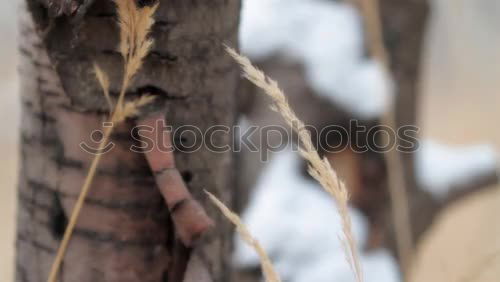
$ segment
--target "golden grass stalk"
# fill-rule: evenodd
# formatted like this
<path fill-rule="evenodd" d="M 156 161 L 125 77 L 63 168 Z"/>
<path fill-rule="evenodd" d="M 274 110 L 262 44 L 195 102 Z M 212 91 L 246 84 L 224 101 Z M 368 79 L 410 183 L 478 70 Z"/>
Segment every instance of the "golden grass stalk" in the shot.
<path fill-rule="evenodd" d="M 272 100 L 271 109 L 281 114 L 285 121 L 299 136 L 301 143 L 299 151 L 302 157 L 309 162 L 308 171 L 312 177 L 318 181 L 327 193 L 328 193 L 337 201 L 337 208 L 341 218 L 343 235 L 341 239 L 344 249 L 345 257 L 349 264 L 352 270 L 357 282 L 363 281 L 362 273 L 357 250 L 353 236 L 351 219 L 348 212 L 348 207 L 349 193 L 345 186 L 331 166 L 327 159 L 321 159 L 316 150 L 311 140 L 310 134 L 305 127 L 303 122 L 299 119 L 289 105 L 282 90 L 278 86 L 277 82 L 266 76 L 263 72 L 252 65 L 249 59 L 239 54 L 231 48 L 226 45 L 226 51 L 239 63 L 242 68 L 244 77 L 263 90 Z"/>
<path fill-rule="evenodd" d="M 400 260 L 403 271 L 407 273 L 413 254 L 413 242 L 407 191 L 407 186 L 404 177 L 403 164 L 399 152 L 395 150 L 390 150 L 385 153 L 385 157 L 388 168 L 388 185 L 391 202 L 391 210 L 392 218 L 395 228 L 395 235 L 398 255 Z M 365 30 L 365 36 L 368 48 L 370 53 L 373 57 L 381 62 L 386 72 L 390 74 L 388 53 L 384 44 L 379 4 L 379 0 L 353 0 L 361 12 L 363 19 Z M 389 108 L 382 118 L 381 123 L 393 129 L 397 129 L 394 105 L 394 101 L 391 101 Z M 391 142 L 388 137 L 385 142 Z"/>
<path fill-rule="evenodd" d="M 239 216 L 233 212 L 224 204 L 217 198 L 212 194 L 205 190 L 205 192 L 209 197 L 212 202 L 218 207 L 225 217 L 229 220 L 236 226 L 236 230 L 242 239 L 256 251 L 260 258 L 261 265 L 266 282 L 282 282 L 278 274 L 274 269 L 273 265 L 270 259 L 265 251 L 258 241 L 254 238 L 246 226 L 242 222 Z"/>
<path fill-rule="evenodd" d="M 143 60 L 150 51 L 154 41 L 148 37 L 151 28 L 154 23 L 153 16 L 158 6 L 158 4 L 151 7 L 147 6 L 140 9 L 136 6 L 135 1 L 125 0 L 114 0 L 117 6 L 120 31 L 120 41 L 119 50 L 125 61 L 123 80 L 121 90 L 115 111 L 119 111 L 123 110 L 123 100 L 127 89 L 130 82 L 142 65 Z"/>
<path fill-rule="evenodd" d="M 109 107 L 110 112 L 112 112 L 114 107 L 113 104 L 112 100 L 110 96 L 109 88 L 110 84 L 108 75 L 96 64 L 94 64 L 94 72 L 99 83 L 100 84 Z"/>
<path fill-rule="evenodd" d="M 73 210 L 60 245 L 57 252 L 56 257 L 52 265 L 48 278 L 48 282 L 55 282 L 63 259 L 68 245 L 72 235 L 79 215 L 84 203 L 86 197 L 88 193 L 97 169 L 98 164 L 102 156 L 102 154 L 97 153 L 92 161 L 92 162 L 78 198 Z M 107 144 L 110 135 L 112 131 L 112 126 L 104 129 L 103 139 L 99 146 L 98 153 L 104 149 L 104 145 Z"/>
<path fill-rule="evenodd" d="M 49 274 L 48 282 L 55 282 L 63 259 L 85 200 L 91 187 L 99 163 L 102 157 L 101 152 L 108 142 L 115 125 L 129 117 L 136 115 L 141 107 L 153 101 L 154 97 L 146 95 L 134 101 L 128 102 L 124 102 L 124 96 L 133 77 L 142 66 L 143 60 L 150 50 L 154 40 L 148 38 L 149 31 L 154 22 L 153 15 L 157 7 L 145 7 L 140 9 L 136 6 L 135 1 L 125 0 L 115 0 L 117 6 L 120 26 L 120 51 L 124 59 L 124 75 L 119 97 L 115 107 L 114 108 L 109 93 L 109 80 L 107 74 L 100 69 L 96 64 L 94 67 L 96 77 L 102 88 L 105 97 L 112 111 L 112 114 L 110 119 L 112 126 L 104 128 L 104 132 L 102 141 L 99 146 L 98 152 L 92 161 L 87 175 L 67 225 L 65 232 Z"/>
<path fill-rule="evenodd" d="M 125 102 L 122 108 L 123 108 L 122 114 L 121 117 L 117 117 L 116 122 L 120 122 L 129 117 L 137 116 L 139 113 L 140 108 L 151 103 L 155 100 L 156 96 L 146 95 L 141 96 L 141 97 L 131 101 Z"/>

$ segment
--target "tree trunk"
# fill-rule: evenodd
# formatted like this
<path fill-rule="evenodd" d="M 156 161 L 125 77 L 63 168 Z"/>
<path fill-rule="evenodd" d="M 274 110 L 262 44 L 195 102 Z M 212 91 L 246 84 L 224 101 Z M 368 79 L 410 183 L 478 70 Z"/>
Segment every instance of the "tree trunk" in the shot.
<path fill-rule="evenodd" d="M 386 45 L 390 59 L 390 65 L 397 87 L 396 102 L 395 106 L 396 110 L 397 126 L 412 125 L 417 126 L 418 97 L 421 65 L 423 54 L 423 46 L 429 18 L 429 4 L 427 0 L 380 0 L 380 5 L 384 36 Z M 414 171 L 414 154 L 406 153 L 403 156 L 408 187 L 416 187 L 416 183 Z"/>
<path fill-rule="evenodd" d="M 385 42 L 388 52 L 391 70 L 397 87 L 395 108 L 396 114 L 396 123 L 398 127 L 410 125 L 417 126 L 418 98 L 421 66 L 424 42 L 429 16 L 429 4 L 427 0 L 380 0 L 380 9 Z M 409 197 L 410 216 L 414 243 L 418 241 L 423 233 L 428 229 L 439 209 L 438 202 L 427 193 L 419 188 L 416 181 L 415 168 L 415 152 L 402 152 L 401 157 L 403 164 L 403 170 Z M 390 244 L 394 245 L 394 240 L 391 235 Z"/>
<path fill-rule="evenodd" d="M 96 1 L 81 19 L 65 16 L 51 18 L 45 7 L 34 0 L 24 0 L 20 15 L 21 91 L 22 106 L 21 151 L 21 167 L 19 180 L 16 281 L 45 281 L 90 163 L 95 156 L 81 149 L 80 142 L 97 149 L 100 130 L 107 118 L 109 109 L 93 73 L 92 65 L 96 61 L 110 76 L 112 95 L 118 95 L 122 73 L 122 60 L 117 50 L 119 33 L 117 28 L 115 7 L 112 1 Z M 135 121 L 128 120 L 117 127 L 111 137 L 114 148 L 104 155 L 74 232 L 59 275 L 60 281 L 204 281 L 228 281 L 231 227 L 204 195 L 203 190 L 208 190 L 230 205 L 233 200 L 232 152 L 214 153 L 191 134 L 177 135 L 172 140 L 178 147 L 194 144 L 200 148 L 192 153 L 175 152 L 177 166 L 194 197 L 201 203 L 216 225 L 192 250 L 188 250 L 178 240 L 169 214 L 143 154 L 131 152 L 130 147 L 135 144 L 130 132 Z M 240 4 L 238 0 L 223 0 L 209 1 L 161 0 L 152 34 L 155 44 L 126 97 L 136 97 L 146 93 L 158 96 L 154 110 L 164 111 L 167 123 L 175 129 L 185 125 L 196 126 L 203 133 L 212 125 L 233 126 L 236 114 L 235 91 L 238 72 L 222 48 L 222 42 L 235 46 L 238 25 Z M 219 146 L 233 143 L 229 135 L 216 134 L 214 142 Z M 189 265 L 184 264 L 185 256 L 190 256 Z"/>

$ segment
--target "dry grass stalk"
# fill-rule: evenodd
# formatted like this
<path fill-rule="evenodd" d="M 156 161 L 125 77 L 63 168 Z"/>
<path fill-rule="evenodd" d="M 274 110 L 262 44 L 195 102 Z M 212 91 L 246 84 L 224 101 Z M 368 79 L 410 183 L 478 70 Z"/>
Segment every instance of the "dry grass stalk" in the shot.
<path fill-rule="evenodd" d="M 158 4 L 151 7 L 147 6 L 140 9 L 137 7 L 135 1 L 125 0 L 114 0 L 117 6 L 120 30 L 120 41 L 119 50 L 125 61 L 124 68 L 124 72 L 122 85 L 115 112 L 123 109 L 123 102 L 126 91 L 130 82 L 142 65 L 144 59 L 151 49 L 154 41 L 148 37 L 151 28 L 154 23 L 153 16 L 158 6 Z"/>
<path fill-rule="evenodd" d="M 392 218 L 395 228 L 395 235 L 398 254 L 403 271 L 407 272 L 413 255 L 413 242 L 407 191 L 407 187 L 404 176 L 403 164 L 399 152 L 395 150 L 390 150 L 385 155 L 386 162 L 388 167 L 388 185 L 392 208 L 391 209 Z M 365 35 L 368 49 L 373 57 L 381 62 L 386 72 L 390 74 L 389 65 L 389 57 L 383 39 L 382 24 L 380 14 L 379 0 L 353 0 L 361 12 L 363 19 L 365 30 Z M 394 107 L 395 103 L 391 101 L 389 108 L 382 118 L 381 123 L 393 129 L 397 127 Z M 390 143 L 391 141 L 389 136 L 384 142 Z"/>
<path fill-rule="evenodd" d="M 290 107 L 286 99 L 284 94 L 275 81 L 266 76 L 263 72 L 252 65 L 249 59 L 239 54 L 231 48 L 226 46 L 227 51 L 242 67 L 244 77 L 263 90 L 272 100 L 271 109 L 281 114 L 286 122 L 299 136 L 301 143 L 300 151 L 301 156 L 309 162 L 309 167 L 308 171 L 337 202 L 337 207 L 342 222 L 343 238 L 341 238 L 344 248 L 345 256 L 358 282 L 363 281 L 362 273 L 357 250 L 353 236 L 351 219 L 348 212 L 348 207 L 349 193 L 344 184 L 339 178 L 327 159 L 321 159 L 316 150 L 311 140 L 310 134 L 305 127 L 302 121 L 298 118 Z"/>
<path fill-rule="evenodd" d="M 120 122 L 130 117 L 136 116 L 139 114 L 139 110 L 146 105 L 150 104 L 154 101 L 156 97 L 155 96 L 147 95 L 146 95 L 141 96 L 141 97 L 131 101 L 125 102 L 122 107 L 122 111 L 120 116 L 115 117 L 115 119 L 111 121 L 116 122 Z"/>
<path fill-rule="evenodd" d="M 261 264 L 265 279 L 265 281 L 270 282 L 282 282 L 279 276 L 275 270 L 270 259 L 263 248 L 257 240 L 252 236 L 250 232 L 247 228 L 242 222 L 238 215 L 233 212 L 224 204 L 217 198 L 212 194 L 207 191 L 204 192 L 208 194 L 211 201 L 218 207 L 225 217 L 229 220 L 236 226 L 239 236 L 256 251 L 260 258 Z"/>
<path fill-rule="evenodd" d="M 94 72 L 98 81 L 102 88 L 102 89 L 110 110 L 110 112 L 112 112 L 114 107 L 113 104 L 112 100 L 110 96 L 109 87 L 110 84 L 108 75 L 96 64 L 94 64 Z"/>
<path fill-rule="evenodd" d="M 124 102 L 124 96 L 133 77 L 141 67 L 143 60 L 150 50 L 154 40 L 148 38 L 149 31 L 154 22 L 153 15 L 156 10 L 157 6 L 151 7 L 145 7 L 140 9 L 136 6 L 135 1 L 123 0 L 115 0 L 117 6 L 120 26 L 120 51 L 124 59 L 124 73 L 121 91 L 117 102 L 114 108 L 109 93 L 109 80 L 107 75 L 96 65 L 94 66 L 96 77 L 102 88 L 107 101 L 112 110 L 112 114 L 110 119 L 112 126 L 104 128 L 104 132 L 102 141 L 99 146 L 98 152 L 102 151 L 107 143 L 115 125 L 129 117 L 136 115 L 141 107 L 153 101 L 154 97 L 146 95 L 134 101 L 128 102 Z M 73 210 L 57 253 L 49 274 L 48 282 L 55 282 L 63 259 L 80 213 L 93 181 L 99 163 L 103 154 L 96 154 L 92 161 L 87 175 Z"/>

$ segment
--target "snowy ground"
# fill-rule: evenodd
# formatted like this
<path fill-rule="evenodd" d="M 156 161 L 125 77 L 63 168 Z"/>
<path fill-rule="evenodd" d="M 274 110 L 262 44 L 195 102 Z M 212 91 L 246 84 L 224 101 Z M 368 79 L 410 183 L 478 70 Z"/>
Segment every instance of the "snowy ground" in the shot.
<path fill-rule="evenodd" d="M 347 282 L 356 281 L 343 254 L 343 249 L 338 237 L 342 235 L 342 229 L 335 203 L 329 195 L 324 192 L 314 180 L 306 178 L 301 171 L 302 160 L 296 151 L 286 150 L 275 155 L 271 162 L 267 164 L 257 182 L 253 196 L 247 209 L 243 214 L 243 220 L 271 257 L 283 280 L 292 282 L 323 281 L 332 281 Z M 444 198 L 456 184 L 466 183 L 483 173 L 493 170 L 497 167 L 495 151 L 490 146 L 450 147 L 426 140 L 417 154 L 417 176 L 425 188 L 438 199 Z M 360 258 L 365 282 L 392 282 L 401 281 L 396 263 L 387 250 L 380 249 L 366 253 L 362 252 Z M 254 269 L 260 264 L 259 256 L 236 235 L 236 248 L 233 261 L 238 267 Z M 349 212 L 353 223 L 353 232 L 358 250 L 363 250 L 366 244 L 368 228 L 366 220 L 358 211 L 352 208 Z"/>
<path fill-rule="evenodd" d="M 283 280 L 293 282 L 326 282 L 330 281 L 347 282 L 355 281 L 352 271 L 343 254 L 343 247 L 339 239 L 342 234 L 342 229 L 335 202 L 314 180 L 305 178 L 300 171 L 302 160 L 298 154 L 287 150 L 277 154 L 267 166 L 258 181 L 255 192 L 246 211 L 243 215 L 243 219 L 253 234 L 261 243 L 273 260 Z M 381 249 L 366 253 L 362 253 L 360 257 L 366 282 L 395 282 L 400 281 L 396 263 L 388 251 Z M 237 239 L 234 261 L 240 267 L 255 267 L 259 265 L 259 259 L 255 252 L 242 241 Z M 353 225 L 353 232 L 358 249 L 363 249 L 366 243 L 368 228 L 366 220 L 357 210 L 351 208 L 350 213 Z"/>

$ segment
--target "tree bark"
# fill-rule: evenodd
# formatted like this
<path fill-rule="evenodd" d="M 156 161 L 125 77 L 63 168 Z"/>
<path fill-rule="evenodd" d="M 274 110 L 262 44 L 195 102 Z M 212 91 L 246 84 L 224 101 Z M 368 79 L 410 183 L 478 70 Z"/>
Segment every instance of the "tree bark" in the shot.
<path fill-rule="evenodd" d="M 20 14 L 21 92 L 22 105 L 21 152 L 21 167 L 19 176 L 16 281 L 45 281 L 73 207 L 93 156 L 80 148 L 81 141 L 97 149 L 99 134 L 92 131 L 101 130 L 110 110 L 94 76 L 92 66 L 95 61 L 110 75 L 111 95 L 118 96 L 122 72 L 122 60 L 117 50 L 119 32 L 117 28 L 115 7 L 112 1 L 96 1 L 79 20 L 69 16 L 51 17 L 45 7 L 34 0 L 25 0 Z M 177 148 L 193 144 L 200 148 L 192 153 L 175 152 L 177 166 L 193 195 L 217 224 L 191 251 L 178 240 L 169 214 L 143 154 L 131 152 L 130 146 L 136 144 L 130 133 L 135 121 L 128 120 L 117 126 L 110 139 L 115 147 L 103 157 L 65 257 L 59 277 L 60 281 L 227 281 L 229 270 L 231 227 L 204 195 L 203 189 L 208 190 L 230 205 L 234 199 L 231 152 L 213 153 L 191 134 L 172 137 Z M 135 98 L 146 93 L 158 96 L 155 106 L 145 112 L 162 110 L 169 125 L 176 129 L 184 125 L 196 126 L 203 133 L 212 125 L 232 126 L 236 117 L 235 91 L 238 72 L 222 48 L 222 43 L 236 44 L 240 4 L 238 0 L 193 1 L 177 0 L 161 0 L 152 34 L 155 44 L 142 69 L 134 80 L 127 97 Z M 218 146 L 233 144 L 229 135 L 216 134 L 214 139 Z"/>

